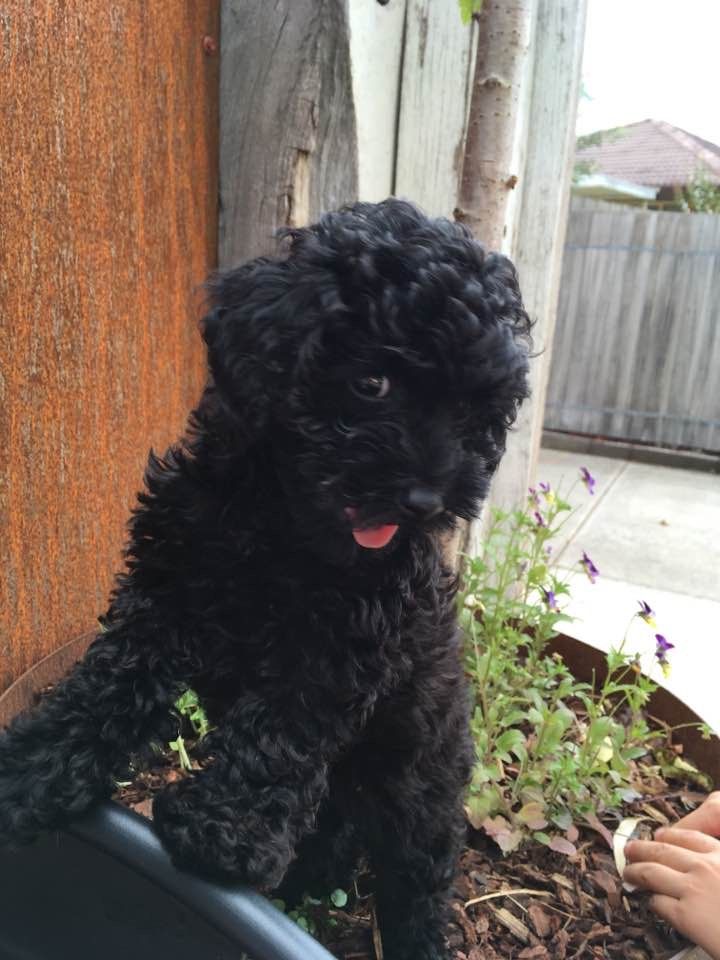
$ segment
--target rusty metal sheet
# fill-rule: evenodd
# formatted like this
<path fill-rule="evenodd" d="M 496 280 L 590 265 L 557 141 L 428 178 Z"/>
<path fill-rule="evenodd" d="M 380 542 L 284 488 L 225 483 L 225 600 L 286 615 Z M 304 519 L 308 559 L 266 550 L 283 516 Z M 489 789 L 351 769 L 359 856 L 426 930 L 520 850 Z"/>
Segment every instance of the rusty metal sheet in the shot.
<path fill-rule="evenodd" d="M 90 629 L 104 607 L 114 571 L 119 568 L 126 518 L 140 481 L 149 446 L 162 450 L 181 431 L 186 413 L 199 395 L 205 372 L 197 326 L 199 286 L 216 260 L 217 180 L 218 0 L 35 2 L 31 0 L 5 0 L 0 7 L 0 244 L 0 689 L 67 640 Z"/>

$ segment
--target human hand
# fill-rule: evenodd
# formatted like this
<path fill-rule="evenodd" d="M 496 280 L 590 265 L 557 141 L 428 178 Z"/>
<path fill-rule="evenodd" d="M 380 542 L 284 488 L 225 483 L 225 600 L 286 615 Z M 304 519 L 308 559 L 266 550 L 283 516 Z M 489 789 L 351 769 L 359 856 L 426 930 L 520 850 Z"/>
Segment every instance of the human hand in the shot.
<path fill-rule="evenodd" d="M 625 881 L 652 893 L 650 904 L 655 913 L 704 950 L 715 960 L 720 960 L 720 841 L 699 830 L 676 826 L 657 831 L 653 841 L 630 841 L 625 848 L 626 858 L 629 862 L 622 877 Z M 710 808 L 692 822 L 703 823 L 710 829 L 720 830 L 717 799 Z M 702 807 L 678 823 L 683 824 L 702 811 Z"/>
<path fill-rule="evenodd" d="M 701 806 L 676 822 L 671 829 L 679 828 L 689 830 L 696 830 L 714 837 L 720 837 L 720 791 L 715 791 L 708 796 Z"/>

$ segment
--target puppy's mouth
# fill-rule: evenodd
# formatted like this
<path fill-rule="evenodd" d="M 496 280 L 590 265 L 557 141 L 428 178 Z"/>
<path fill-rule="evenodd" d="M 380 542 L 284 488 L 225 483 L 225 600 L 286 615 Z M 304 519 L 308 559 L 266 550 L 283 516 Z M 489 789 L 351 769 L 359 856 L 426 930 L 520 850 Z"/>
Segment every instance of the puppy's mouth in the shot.
<path fill-rule="evenodd" d="M 346 507 L 345 514 L 352 525 L 352 535 L 358 545 L 366 549 L 381 549 L 389 544 L 399 529 L 399 524 L 383 524 L 374 526 L 360 523 L 358 509 L 353 507 Z"/>

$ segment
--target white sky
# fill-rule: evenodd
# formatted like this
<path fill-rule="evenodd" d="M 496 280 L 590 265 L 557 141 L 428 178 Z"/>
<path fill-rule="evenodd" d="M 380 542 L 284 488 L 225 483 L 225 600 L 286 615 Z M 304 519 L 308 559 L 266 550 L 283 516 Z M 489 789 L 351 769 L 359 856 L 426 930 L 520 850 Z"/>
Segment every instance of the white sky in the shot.
<path fill-rule="evenodd" d="M 650 118 L 666 121 L 720 145 L 720 0 L 589 0 L 583 69 L 583 88 L 592 99 L 580 98 L 578 133 L 583 134 Z"/>

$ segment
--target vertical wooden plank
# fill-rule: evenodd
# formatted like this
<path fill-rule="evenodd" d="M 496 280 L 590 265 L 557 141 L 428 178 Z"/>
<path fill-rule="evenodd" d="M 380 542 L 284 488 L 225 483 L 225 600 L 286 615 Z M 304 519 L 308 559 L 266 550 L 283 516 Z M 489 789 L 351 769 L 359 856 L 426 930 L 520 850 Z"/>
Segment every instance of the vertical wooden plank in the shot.
<path fill-rule="evenodd" d="M 586 14 L 586 0 L 540 0 L 538 8 L 526 161 L 523 175 L 529 187 L 523 191 L 514 254 L 525 302 L 531 317 L 536 321 L 534 336 L 536 349 L 544 353 L 533 363 L 531 371 L 532 400 L 524 405 L 516 428 L 509 438 L 507 451 L 496 478 L 491 502 L 501 505 L 514 505 L 522 501 L 535 468 L 539 448 L 548 373 L 557 306 L 559 281 L 569 201 L 575 125 Z"/>
<path fill-rule="evenodd" d="M 586 273 L 586 260 L 590 255 L 587 248 L 593 221 L 593 210 L 579 207 L 570 211 L 566 244 L 561 275 L 563 279 L 560 288 L 557 325 L 553 341 L 553 354 L 547 394 L 545 422 L 548 427 L 564 430 L 573 428 L 567 408 L 573 401 L 574 380 L 573 376 L 572 355 L 573 346 L 579 342 L 583 321 L 586 287 L 582 281 Z"/>
<path fill-rule="evenodd" d="M 551 403 L 546 414 L 547 426 L 657 444 L 710 450 L 720 448 L 720 392 L 716 384 L 720 365 L 717 304 L 720 299 L 720 222 L 717 216 L 626 209 L 615 205 L 602 205 L 610 227 L 607 256 L 600 251 L 597 233 L 592 237 L 585 261 L 566 255 L 563 283 L 567 288 L 588 290 L 587 305 L 569 315 L 569 297 L 560 298 L 563 311 L 558 320 L 558 366 L 553 365 Z M 584 345 L 568 362 L 565 340 Z M 575 211 L 586 210 L 588 201 L 573 201 Z M 630 234 L 625 224 L 629 217 L 635 223 Z M 600 340 L 592 331 L 601 329 Z"/>
<path fill-rule="evenodd" d="M 386 198 L 393 193 L 401 73 L 406 9 L 406 0 L 396 0 L 384 6 L 368 0 L 349 0 L 349 16 L 353 98 L 355 104 L 358 146 L 358 199 L 376 202 Z"/>
<path fill-rule="evenodd" d="M 697 328 L 686 338 L 691 351 L 686 375 L 678 386 L 678 409 L 690 417 L 718 421 L 715 427 L 689 423 L 673 438 L 676 444 L 711 450 L 720 450 L 720 389 L 717 384 L 720 379 L 720 325 L 719 321 L 720 287 L 720 217 L 705 214 L 702 218 L 704 227 L 700 250 L 708 251 L 707 255 L 698 256 L 693 287 L 695 297 L 693 314 L 697 317 Z M 712 256 L 709 251 L 717 251 Z"/>
<path fill-rule="evenodd" d="M 586 282 L 587 291 L 582 317 L 584 328 L 581 334 L 573 344 L 571 373 L 577 405 L 581 408 L 580 417 L 583 433 L 599 433 L 602 429 L 602 416 L 592 408 L 599 389 L 598 372 L 599 358 L 607 348 L 607 336 L 604 318 L 608 315 L 609 303 L 612 293 L 609 284 L 615 253 L 612 242 L 613 221 L 607 211 L 595 209 L 592 214 L 592 226 L 589 243 L 591 248 L 588 252 L 591 265 L 590 282 Z"/>
<path fill-rule="evenodd" d="M 166 0 L 161 4 L 51 3 L 5 0 L 0 17 L 0 165 L 2 169 L 0 277 L 0 570 L 0 690 L 36 661 L 76 635 L 90 630 L 104 606 L 114 571 L 119 568 L 126 520 L 150 445 L 162 450 L 182 431 L 187 411 L 198 397 L 204 377 L 204 360 L 197 328 L 197 289 L 215 262 L 216 245 L 218 12 L 216 0 Z"/>
<path fill-rule="evenodd" d="M 476 42 L 474 29 L 461 23 L 457 0 L 408 0 L 398 132 L 395 193 L 418 203 L 429 215 L 451 217 L 456 205 L 462 165 L 469 86 L 471 79 L 473 49 Z"/>
<path fill-rule="evenodd" d="M 220 90 L 220 196 L 219 259 L 223 267 L 275 249 L 274 234 L 279 227 L 305 224 L 318 217 L 322 211 L 338 207 L 357 198 L 357 139 L 351 75 L 347 0 L 279 0 L 271 5 L 250 0 L 224 0 L 222 7 L 222 40 Z"/>
<path fill-rule="evenodd" d="M 651 426 L 653 442 L 657 444 L 672 443 L 679 422 L 662 415 L 682 415 L 675 402 L 675 396 L 687 372 L 688 360 L 688 345 L 687 330 L 680 320 L 683 314 L 688 315 L 688 309 L 692 303 L 691 293 L 697 260 L 696 252 L 701 241 L 701 218 L 679 213 L 674 215 L 677 226 L 675 234 L 675 252 L 666 254 L 673 262 L 673 269 L 668 287 L 664 293 L 665 308 L 662 327 L 656 330 L 657 341 L 663 346 L 653 350 L 656 360 L 655 375 L 650 381 L 644 402 L 647 410 L 661 415 Z"/>
<path fill-rule="evenodd" d="M 642 322 L 652 271 L 657 220 L 657 214 L 639 210 L 635 215 L 635 227 L 631 240 L 632 249 L 626 253 L 625 281 L 629 294 L 624 297 L 621 315 L 615 319 L 607 318 L 607 323 L 618 327 L 622 332 L 620 339 L 622 345 L 618 357 L 618 375 L 612 405 L 619 411 L 630 408 L 632 387 L 636 373 L 635 365 L 637 352 L 640 348 Z M 611 416 L 608 425 L 608 435 L 615 437 L 624 437 L 629 427 L 628 416 L 619 412 Z"/>
<path fill-rule="evenodd" d="M 653 442 L 656 424 L 649 422 L 654 419 L 644 416 L 645 411 L 658 412 L 656 408 L 648 408 L 647 397 L 654 393 L 661 355 L 658 348 L 664 346 L 663 337 L 667 335 L 668 315 L 668 294 L 675 268 L 675 257 L 671 254 L 678 226 L 677 215 L 670 213 L 658 213 L 655 243 L 648 287 L 648 296 L 645 304 L 636 354 L 632 387 L 629 400 L 629 408 L 640 413 L 628 414 L 630 436 L 643 442 Z"/>
<path fill-rule="evenodd" d="M 624 249 L 630 245 L 636 220 L 636 212 L 621 210 L 616 213 L 598 213 L 604 224 L 604 242 L 613 249 L 596 252 L 601 266 L 598 272 L 599 289 L 592 315 L 588 317 L 590 337 L 583 338 L 587 356 L 592 358 L 592 369 L 586 370 L 583 406 L 590 408 L 584 417 L 584 432 L 605 435 L 610 433 L 612 416 L 603 410 L 612 406 L 623 348 L 623 341 L 626 335 L 624 323 L 608 323 L 606 318 L 621 317 L 628 252 Z M 586 359 L 576 374 L 580 379 L 583 375 L 582 367 L 588 363 Z"/>

